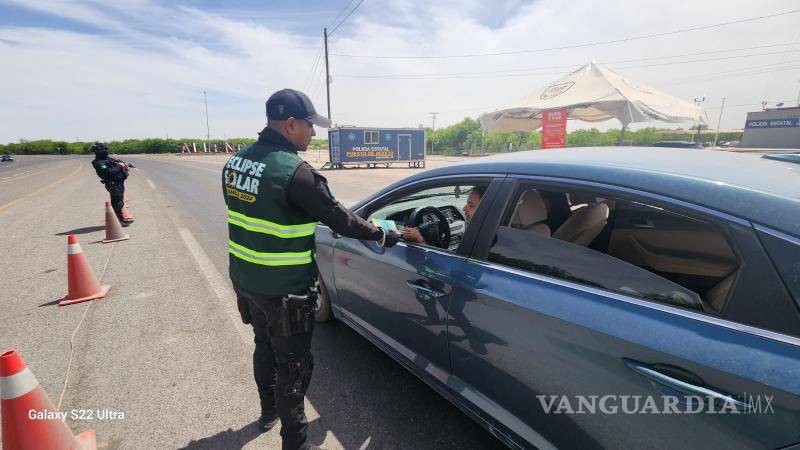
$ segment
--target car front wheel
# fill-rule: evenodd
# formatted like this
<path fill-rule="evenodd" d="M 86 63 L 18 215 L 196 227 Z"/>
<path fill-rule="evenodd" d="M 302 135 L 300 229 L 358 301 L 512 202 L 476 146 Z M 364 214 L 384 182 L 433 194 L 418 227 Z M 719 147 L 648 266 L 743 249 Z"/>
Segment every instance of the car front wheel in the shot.
<path fill-rule="evenodd" d="M 334 318 L 333 317 L 330 299 L 324 282 L 320 276 L 317 283 L 318 295 L 315 311 L 315 318 L 316 322 L 327 322 Z"/>

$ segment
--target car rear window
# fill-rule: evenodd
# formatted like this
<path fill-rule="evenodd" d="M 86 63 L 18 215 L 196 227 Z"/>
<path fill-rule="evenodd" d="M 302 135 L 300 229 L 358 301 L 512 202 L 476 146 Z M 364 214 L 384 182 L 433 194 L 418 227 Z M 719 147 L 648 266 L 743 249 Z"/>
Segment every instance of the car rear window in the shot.
<path fill-rule="evenodd" d="M 796 303 L 800 309 L 800 239 L 792 238 L 788 236 L 781 236 L 777 233 L 766 232 L 762 230 L 758 230 L 758 235 L 765 248 L 770 256 L 788 290 Z"/>

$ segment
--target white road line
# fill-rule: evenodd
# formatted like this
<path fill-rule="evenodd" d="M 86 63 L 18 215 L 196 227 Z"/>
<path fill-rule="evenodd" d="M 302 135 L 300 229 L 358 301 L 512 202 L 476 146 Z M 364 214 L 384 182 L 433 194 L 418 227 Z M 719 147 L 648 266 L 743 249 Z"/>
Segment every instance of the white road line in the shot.
<path fill-rule="evenodd" d="M 199 167 L 191 164 L 168 160 L 161 161 L 162 162 L 172 165 L 177 165 L 186 168 L 200 170 L 215 173 L 221 175 L 223 168 L 221 163 L 219 169 L 211 169 L 203 167 Z"/>
<path fill-rule="evenodd" d="M 146 181 L 152 189 L 156 189 L 156 185 L 148 178 L 146 178 Z"/>
<path fill-rule="evenodd" d="M 213 264 L 199 243 L 188 229 L 180 227 L 179 232 L 186 246 L 194 258 L 201 272 L 202 272 L 241 338 L 242 342 L 246 348 L 250 348 L 253 344 L 253 335 L 250 327 L 242 323 L 240 315 L 238 311 L 235 294 L 226 281 Z"/>
<path fill-rule="evenodd" d="M 245 348 L 252 350 L 254 346 L 252 332 L 249 326 L 242 323 L 236 302 L 236 296 L 234 292 L 213 264 L 199 243 L 188 229 L 180 227 L 179 232 L 186 246 L 194 258 L 200 270 L 205 277 L 238 333 Z M 325 437 L 324 444 L 326 448 L 337 449 L 344 448 L 341 442 L 332 432 L 328 431 Z M 304 403 L 308 420 L 312 421 L 317 419 L 321 416 L 306 396 Z"/>

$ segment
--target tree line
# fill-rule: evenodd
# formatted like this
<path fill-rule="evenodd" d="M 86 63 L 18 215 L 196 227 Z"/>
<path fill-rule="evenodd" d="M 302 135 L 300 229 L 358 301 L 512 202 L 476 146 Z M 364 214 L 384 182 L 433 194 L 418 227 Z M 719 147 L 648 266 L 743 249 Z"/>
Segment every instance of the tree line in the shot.
<path fill-rule="evenodd" d="M 459 123 L 433 131 L 426 127 L 427 145 L 427 153 L 432 154 L 455 155 L 463 154 L 492 153 L 534 149 L 541 148 L 541 133 L 536 131 L 528 132 L 496 132 L 482 133 L 479 121 L 471 118 L 466 118 Z M 150 138 L 107 142 L 111 154 L 156 153 L 179 153 L 184 142 L 191 148 L 193 143 L 202 152 L 204 139 L 172 139 Z M 74 142 L 43 140 L 38 140 L 0 145 L 0 153 L 23 154 L 86 154 L 91 153 L 92 142 Z M 692 141 L 695 136 L 695 130 L 664 130 L 653 127 L 625 132 L 623 145 L 646 146 L 651 145 L 659 141 Z M 614 146 L 618 144 L 620 130 L 614 129 L 603 131 L 593 128 L 569 132 L 567 138 L 567 147 L 602 146 Z M 724 132 L 719 134 L 719 141 L 741 141 L 742 132 Z M 327 139 L 312 139 L 310 149 L 327 148 Z M 696 140 L 703 143 L 714 142 L 714 133 L 703 133 L 698 136 Z M 248 144 L 254 142 L 252 138 L 227 139 L 230 144 Z M 224 147 L 225 140 L 211 140 L 211 148 L 216 143 L 221 151 Z"/>
<path fill-rule="evenodd" d="M 541 133 L 537 131 L 525 132 L 496 132 L 482 133 L 479 121 L 471 118 L 466 118 L 459 123 L 433 131 L 426 127 L 427 139 L 427 150 L 429 154 L 439 154 L 452 155 L 468 153 L 473 154 L 481 151 L 489 153 L 524 150 L 541 148 Z M 714 143 L 714 133 L 705 133 L 695 136 L 696 130 L 668 130 L 649 127 L 635 131 L 625 130 L 623 145 L 648 146 L 660 141 L 695 141 L 703 143 Z M 615 146 L 619 144 L 620 129 L 601 131 L 595 128 L 570 131 L 567 136 L 567 147 Z M 721 132 L 718 138 L 719 142 L 730 141 L 741 141 L 742 132 Z"/>
<path fill-rule="evenodd" d="M 183 144 L 187 144 L 190 149 L 195 145 L 199 152 L 203 151 L 204 139 L 173 139 L 151 138 L 149 139 L 132 139 L 106 142 L 109 148 L 109 152 L 117 155 L 146 153 L 150 154 L 165 153 L 180 153 Z M 20 155 L 37 154 L 63 155 L 78 154 L 90 154 L 93 142 L 75 142 L 44 140 L 22 141 L 0 146 L 0 153 L 7 153 Z M 209 151 L 216 144 L 219 150 L 223 152 L 225 141 L 235 148 L 235 144 L 250 144 L 256 140 L 252 138 L 239 138 L 224 140 L 211 140 Z M 327 148 L 327 140 L 321 139 L 312 139 L 311 148 Z"/>

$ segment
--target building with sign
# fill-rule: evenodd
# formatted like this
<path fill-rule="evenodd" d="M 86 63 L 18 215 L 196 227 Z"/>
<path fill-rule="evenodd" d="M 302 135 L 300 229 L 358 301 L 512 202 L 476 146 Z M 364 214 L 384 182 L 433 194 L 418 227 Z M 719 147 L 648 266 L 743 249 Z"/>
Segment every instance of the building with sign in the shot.
<path fill-rule="evenodd" d="M 372 128 L 343 126 L 328 129 L 329 163 L 322 167 L 342 168 L 346 165 L 373 167 L 388 167 L 393 164 L 400 163 L 407 163 L 409 167 L 424 167 L 425 157 L 425 145 L 426 141 L 424 128 Z"/>
<path fill-rule="evenodd" d="M 748 148 L 800 148 L 800 107 L 789 107 L 787 108 L 778 108 L 748 113 L 741 146 Z"/>

